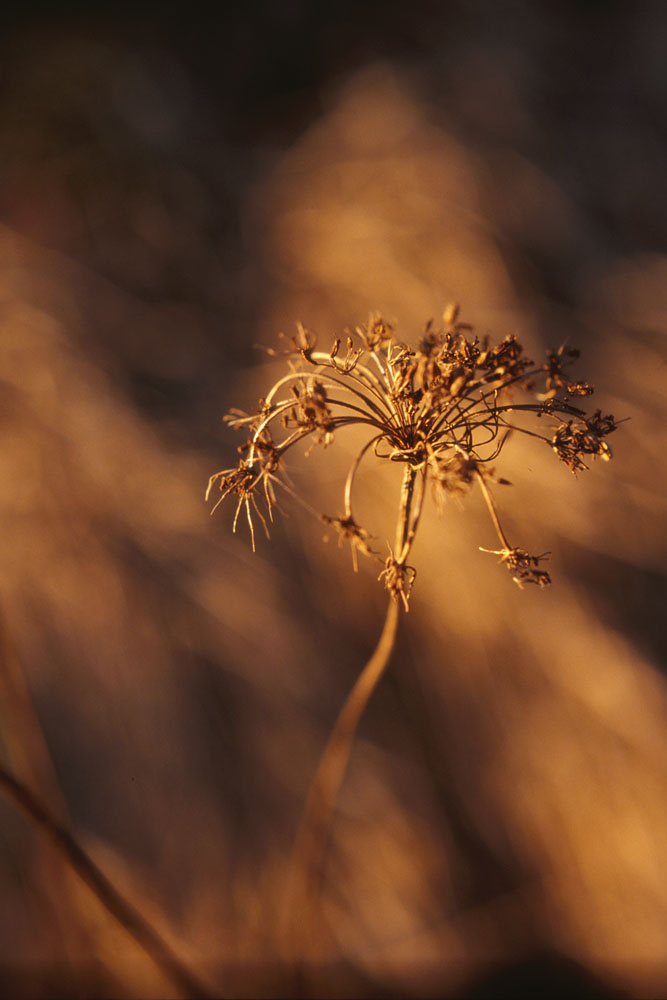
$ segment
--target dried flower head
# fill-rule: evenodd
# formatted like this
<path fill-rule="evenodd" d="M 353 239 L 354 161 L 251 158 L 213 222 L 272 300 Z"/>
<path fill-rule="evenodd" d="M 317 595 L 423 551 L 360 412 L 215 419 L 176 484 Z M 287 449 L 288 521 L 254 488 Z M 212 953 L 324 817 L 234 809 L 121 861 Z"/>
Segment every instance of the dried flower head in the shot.
<path fill-rule="evenodd" d="M 548 573 L 538 567 L 545 555 L 533 556 L 509 543 L 502 527 L 489 484 L 508 481 L 496 477 L 492 466 L 513 431 L 544 441 L 574 473 L 587 468 L 585 457 L 611 458 L 606 439 L 618 426 L 613 416 L 596 411 L 590 416 L 574 402 L 594 392 L 588 383 L 570 378 L 569 371 L 579 352 L 567 346 L 549 352 L 545 362 L 538 365 L 525 356 L 519 340 L 511 334 L 495 346 L 475 336 L 469 324 L 460 323 L 458 306 L 449 306 L 438 328 L 429 322 L 415 350 L 396 339 L 393 328 L 379 316 L 370 316 L 368 323 L 346 336 L 344 349 L 336 338 L 328 352 L 317 350 L 317 337 L 301 325 L 283 352 L 290 369 L 271 388 L 252 415 L 233 410 L 225 419 L 232 427 L 248 431 L 237 467 L 216 473 L 208 482 L 207 500 L 216 484 L 221 491 L 213 510 L 230 494 L 238 498 L 233 528 L 244 508 L 255 548 L 253 517 L 257 515 L 267 535 L 276 505 L 276 487 L 300 501 L 284 472 L 283 458 L 294 445 L 308 438 L 311 447 L 331 445 L 338 431 L 350 425 L 364 425 L 370 435 L 352 463 L 345 482 L 342 514 L 320 516 L 339 538 L 350 543 L 355 571 L 359 553 L 384 563 L 380 576 L 392 596 L 406 607 L 416 572 L 407 563 L 429 479 L 439 499 L 463 493 L 478 483 L 500 542 L 497 553 L 519 587 L 528 582 L 543 586 L 551 582 Z M 357 522 L 352 511 L 354 486 L 361 460 L 368 455 L 402 465 L 404 474 L 396 542 L 386 561 L 370 546 L 370 533 Z M 529 415 L 538 420 L 527 426 Z"/>

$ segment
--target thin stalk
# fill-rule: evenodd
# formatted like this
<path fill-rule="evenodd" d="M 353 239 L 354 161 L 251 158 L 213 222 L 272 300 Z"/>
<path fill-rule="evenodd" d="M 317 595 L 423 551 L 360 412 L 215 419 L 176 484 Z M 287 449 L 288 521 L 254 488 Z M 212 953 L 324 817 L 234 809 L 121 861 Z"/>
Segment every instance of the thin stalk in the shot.
<path fill-rule="evenodd" d="M 408 554 L 415 532 L 410 530 L 410 517 L 414 493 L 414 489 L 417 471 L 412 465 L 406 464 L 404 471 L 401 494 L 400 511 L 397 527 L 395 550 L 398 562 L 403 564 Z M 421 509 L 421 503 L 417 515 L 417 519 Z"/>
<path fill-rule="evenodd" d="M 358 468 L 363 457 L 366 452 L 381 439 L 383 435 L 379 435 L 370 439 L 361 450 L 356 457 L 348 473 L 346 480 L 344 494 L 345 513 L 346 517 L 352 517 L 352 500 L 351 502 L 353 484 Z"/>
<path fill-rule="evenodd" d="M 477 470 L 476 472 L 477 478 L 496 532 L 501 543 L 506 550 L 510 550 L 511 547 L 500 523 L 494 499 L 487 486 L 483 475 Z"/>
<path fill-rule="evenodd" d="M 284 929 L 286 958 L 295 965 L 299 960 L 298 951 L 302 927 L 308 927 L 313 900 L 319 887 L 337 801 L 347 768 L 359 723 L 371 697 L 387 667 L 395 645 L 401 604 L 393 594 L 389 602 L 382 632 L 376 648 L 357 679 L 340 712 L 325 748 L 310 788 L 299 826 L 293 850 L 288 881 Z M 396 547 L 401 563 L 406 560 L 414 535 L 411 526 L 411 514 L 417 470 L 406 464 L 403 479 L 396 539 Z"/>
<path fill-rule="evenodd" d="M 160 970 L 185 996 L 194 1000 L 209 1000 L 213 996 L 220 996 L 210 992 L 174 952 L 167 943 L 130 902 L 125 899 L 98 867 L 69 830 L 55 819 L 29 788 L 0 765 L 0 788 L 13 802 L 47 837 L 49 841 L 105 908 L 146 953 Z"/>
<path fill-rule="evenodd" d="M 294 845 L 288 884 L 285 926 L 287 957 L 295 961 L 300 928 L 297 924 L 298 916 L 307 924 L 312 901 L 320 882 L 323 860 L 328 844 L 336 804 L 349 760 L 354 740 L 361 717 L 388 663 L 394 647 L 401 605 L 392 597 L 389 601 L 383 629 L 377 645 L 346 699 L 327 743 L 308 794 Z"/>

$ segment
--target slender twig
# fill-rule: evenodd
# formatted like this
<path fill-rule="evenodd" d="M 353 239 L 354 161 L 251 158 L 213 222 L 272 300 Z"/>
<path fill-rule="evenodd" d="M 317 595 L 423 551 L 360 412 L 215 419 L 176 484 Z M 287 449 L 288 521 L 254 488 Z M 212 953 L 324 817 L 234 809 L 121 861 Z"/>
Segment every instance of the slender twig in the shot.
<path fill-rule="evenodd" d="M 130 902 L 126 900 L 99 868 L 67 828 L 57 821 L 30 789 L 0 765 L 0 788 L 45 835 L 68 864 L 88 887 L 102 905 L 148 955 L 165 976 L 187 997 L 197 1000 L 207 1000 L 221 994 L 211 992 L 176 954 L 162 937 L 147 921 Z"/>

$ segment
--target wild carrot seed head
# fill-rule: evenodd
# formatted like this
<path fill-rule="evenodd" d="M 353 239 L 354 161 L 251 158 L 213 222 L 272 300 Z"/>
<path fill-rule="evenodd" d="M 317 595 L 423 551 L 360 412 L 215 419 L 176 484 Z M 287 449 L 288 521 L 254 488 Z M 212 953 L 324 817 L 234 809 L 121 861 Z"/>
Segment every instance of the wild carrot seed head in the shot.
<path fill-rule="evenodd" d="M 283 460 L 290 448 L 307 438 L 312 447 L 331 445 L 339 431 L 354 424 L 367 428 L 368 437 L 349 469 L 343 492 L 344 514 L 320 516 L 340 537 L 350 543 L 355 570 L 359 553 L 384 563 L 380 577 L 394 597 L 407 605 L 415 571 L 405 564 L 419 516 L 406 529 L 386 561 L 370 547 L 370 533 L 356 522 L 353 512 L 353 493 L 358 468 L 365 455 L 407 466 L 412 484 L 419 477 L 422 493 L 430 480 L 439 498 L 467 491 L 474 483 L 479 483 L 500 541 L 499 555 L 520 587 L 527 581 L 542 586 L 551 582 L 548 573 L 537 566 L 544 556 L 532 556 L 507 542 L 488 483 L 499 480 L 492 469 L 511 433 L 525 434 L 545 442 L 574 473 L 587 468 L 584 457 L 612 457 L 606 438 L 618 427 L 614 417 L 597 410 L 590 416 L 577 403 L 594 392 L 588 382 L 573 380 L 568 372 L 580 353 L 567 345 L 548 353 L 545 363 L 536 363 L 525 356 L 520 341 L 511 334 L 495 346 L 475 336 L 470 324 L 460 322 L 458 306 L 449 306 L 439 326 L 428 322 L 416 350 L 397 340 L 392 327 L 376 314 L 343 340 L 335 338 L 329 352 L 317 350 L 317 337 L 299 324 L 296 335 L 281 353 L 287 359 L 288 371 L 273 384 L 253 415 L 234 410 L 224 419 L 233 427 L 248 432 L 237 467 L 216 473 L 208 482 L 207 500 L 216 484 L 221 491 L 213 510 L 230 494 L 237 498 L 234 526 L 244 508 L 255 548 L 253 517 L 258 517 L 267 534 L 276 504 L 276 487 L 303 503 L 284 475 Z"/>

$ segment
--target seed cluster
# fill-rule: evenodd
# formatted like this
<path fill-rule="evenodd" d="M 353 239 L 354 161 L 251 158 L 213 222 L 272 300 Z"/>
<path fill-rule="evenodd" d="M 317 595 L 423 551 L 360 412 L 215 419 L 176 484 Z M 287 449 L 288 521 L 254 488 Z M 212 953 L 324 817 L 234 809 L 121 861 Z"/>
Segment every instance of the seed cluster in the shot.
<path fill-rule="evenodd" d="M 326 351 L 317 350 L 317 337 L 301 326 L 282 351 L 269 351 L 286 357 L 289 369 L 261 400 L 254 415 L 235 410 L 224 418 L 229 425 L 249 432 L 236 467 L 213 474 L 207 487 L 207 500 L 216 486 L 220 494 L 213 510 L 229 495 L 237 499 L 234 528 L 244 508 L 255 548 L 254 517 L 258 518 L 266 533 L 277 504 L 277 488 L 303 502 L 286 477 L 282 459 L 293 446 L 307 438 L 312 446 L 330 446 L 339 430 L 350 425 L 367 426 L 369 437 L 353 461 L 344 486 L 344 512 L 338 516 L 320 515 L 325 525 L 351 546 L 355 570 L 359 553 L 379 560 L 384 565 L 380 577 L 389 591 L 406 606 L 416 571 L 405 563 L 415 535 L 427 482 L 431 482 L 438 500 L 468 491 L 475 482 L 480 486 L 501 545 L 496 553 L 518 583 L 549 584 L 549 574 L 538 566 L 544 556 L 533 556 L 509 543 L 500 522 L 489 483 L 506 483 L 492 468 L 512 432 L 542 439 L 574 473 L 587 468 L 584 457 L 611 458 L 607 437 L 618 427 L 614 417 L 596 410 L 591 416 L 579 407 L 579 400 L 594 393 L 588 382 L 572 380 L 568 371 L 580 353 L 567 345 L 549 353 L 545 362 L 538 365 L 525 356 L 517 337 L 510 335 L 494 346 L 475 336 L 470 324 L 460 322 L 458 306 L 450 306 L 437 328 L 429 321 L 416 349 L 397 340 L 393 328 L 377 314 Z M 369 453 L 404 467 L 404 487 L 397 544 L 385 560 L 371 546 L 371 534 L 356 522 L 353 512 L 354 485 L 361 460 Z"/>

